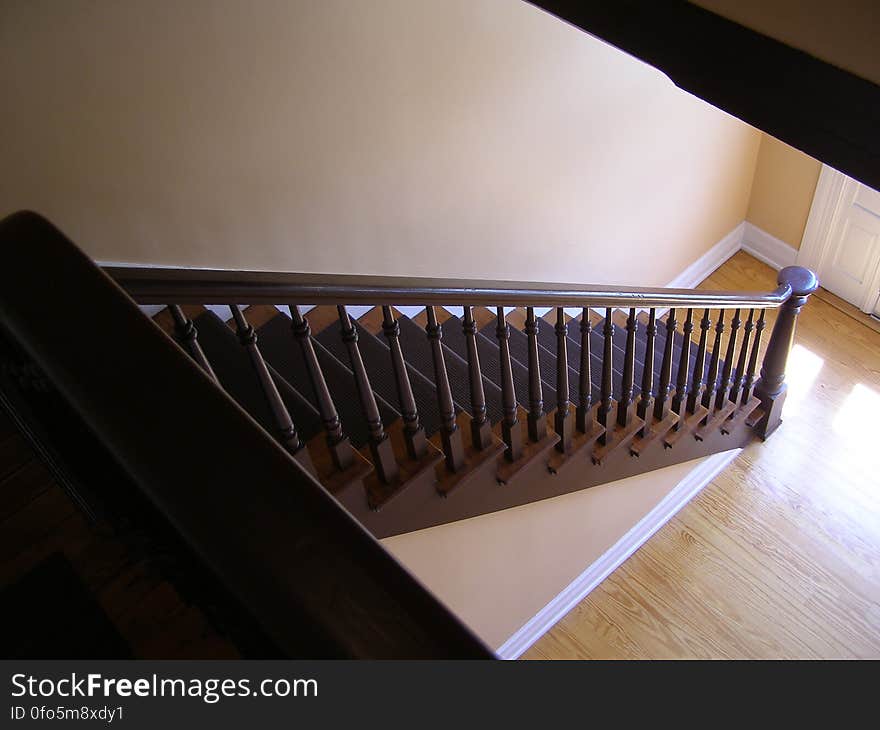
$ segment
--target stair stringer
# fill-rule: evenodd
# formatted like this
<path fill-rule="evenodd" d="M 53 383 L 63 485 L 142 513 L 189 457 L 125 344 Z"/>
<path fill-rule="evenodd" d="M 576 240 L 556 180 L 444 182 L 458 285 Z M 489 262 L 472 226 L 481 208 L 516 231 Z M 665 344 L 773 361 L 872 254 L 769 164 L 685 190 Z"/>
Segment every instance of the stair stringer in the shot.
<path fill-rule="evenodd" d="M 593 464 L 587 452 L 569 460 L 553 475 L 547 468 L 547 458 L 534 461 L 524 467 L 509 484 L 499 484 L 490 470 L 485 470 L 461 488 L 445 496 L 439 494 L 433 485 L 416 485 L 378 510 L 369 510 L 365 501 L 357 500 L 357 505 L 343 504 L 369 531 L 379 538 L 392 536 L 503 510 L 578 491 L 732 449 L 743 448 L 758 437 L 748 423 L 740 422 L 726 435 L 718 428 L 704 435 L 704 441 L 698 441 L 690 434 L 676 443 L 674 448 L 665 448 L 661 439 L 657 439 L 636 457 L 630 455 L 629 449 L 620 449 L 610 455 L 599 465 Z"/>

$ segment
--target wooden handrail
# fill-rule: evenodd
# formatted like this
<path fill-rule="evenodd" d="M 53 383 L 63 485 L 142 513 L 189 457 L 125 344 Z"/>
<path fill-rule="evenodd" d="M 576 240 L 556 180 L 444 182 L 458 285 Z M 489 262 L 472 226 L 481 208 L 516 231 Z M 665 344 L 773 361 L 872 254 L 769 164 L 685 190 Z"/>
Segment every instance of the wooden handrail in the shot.
<path fill-rule="evenodd" d="M 686 289 L 633 287 L 528 282 L 296 273 L 108 266 L 103 270 L 118 283 L 140 304 L 209 304 L 234 302 L 241 304 L 279 304 L 294 302 L 301 304 L 436 305 L 535 306 L 539 307 L 656 308 L 676 307 L 722 309 L 753 308 L 775 308 L 781 306 L 791 294 L 791 286 L 783 284 L 771 292 L 729 292 Z"/>
<path fill-rule="evenodd" d="M 0 330 L 28 354 L 137 487 L 227 589 L 244 605 L 284 655 L 295 656 L 305 634 L 318 633 L 334 655 L 357 657 L 493 657 L 492 652 L 414 578 L 189 357 L 141 312 L 125 292 L 57 229 L 37 214 L 22 211 L 0 221 L 0 240 L 5 264 L 0 268 Z M 83 326 L 115 337 L 83 338 Z M 57 313 L 64 312 L 64 322 L 80 323 L 79 328 L 64 325 Z M 306 617 L 306 626 L 294 617 Z"/>

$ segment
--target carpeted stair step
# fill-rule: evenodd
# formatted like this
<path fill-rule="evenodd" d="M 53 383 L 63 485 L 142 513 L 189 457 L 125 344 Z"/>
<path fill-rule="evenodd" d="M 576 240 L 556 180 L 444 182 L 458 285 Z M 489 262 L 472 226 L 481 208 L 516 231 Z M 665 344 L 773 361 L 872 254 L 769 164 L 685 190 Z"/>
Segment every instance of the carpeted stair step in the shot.
<path fill-rule="evenodd" d="M 482 374 L 499 387 L 501 383 L 500 352 L 494 333 L 494 328 L 489 327 L 477 334 L 476 340 Z M 467 358 L 466 338 L 462 329 L 463 322 L 457 317 L 452 317 L 443 324 L 443 341 L 463 359 Z M 512 366 L 515 390 L 518 404 L 527 410 L 529 406 L 529 383 L 527 367 L 515 360 L 512 355 Z M 546 384 L 543 389 L 544 411 L 549 413 L 555 406 L 555 388 Z"/>
<path fill-rule="evenodd" d="M 400 343 L 405 359 L 434 385 L 434 369 L 430 343 L 423 328 L 415 323 L 408 317 L 403 316 L 398 319 L 400 327 Z M 470 413 L 470 392 L 468 368 L 467 362 L 441 340 L 443 346 L 445 362 L 453 398 L 458 407 Z M 502 407 L 501 392 L 497 385 L 490 381 L 484 374 L 483 385 L 488 416 L 492 423 L 500 421 L 503 414 Z M 444 341 L 446 335 L 444 326 Z"/>
<path fill-rule="evenodd" d="M 345 432 L 349 437 L 353 446 L 359 448 L 368 442 L 368 429 L 360 404 L 360 400 L 352 371 L 317 340 L 312 338 L 314 349 L 343 426 Z M 267 361 L 286 379 L 307 395 L 310 404 L 317 405 L 301 350 L 291 331 L 291 321 L 288 315 L 280 313 L 257 329 L 259 345 Z M 400 414 L 381 396 L 375 395 L 382 423 L 387 428 L 399 418 Z"/>
<path fill-rule="evenodd" d="M 206 311 L 196 318 L 195 325 L 198 331 L 198 340 L 224 390 L 237 402 L 268 432 L 274 436 L 279 431 L 248 353 L 240 343 L 235 333 L 213 312 Z M 303 441 L 307 441 L 320 432 L 322 425 L 319 413 L 307 399 L 278 372 L 270 366 L 269 371 L 297 429 L 298 434 Z M 262 342 L 258 342 L 258 346 L 266 356 Z"/>
<path fill-rule="evenodd" d="M 516 327 L 510 326 L 509 348 L 512 360 L 512 366 L 518 403 L 528 411 L 529 405 L 528 344 L 528 337 Z M 555 357 L 539 346 L 539 362 L 541 369 L 542 392 L 544 404 L 544 411 L 548 413 L 556 408 L 556 395 L 555 382 L 556 374 Z M 491 342 L 498 351 L 496 331 L 497 324 L 489 323 L 480 330 L 480 335 Z M 578 382 L 570 380 L 570 397 L 573 391 L 571 389 L 572 383 Z M 498 354 L 493 359 L 498 363 Z M 572 377 L 571 370 L 568 377 Z"/>
<path fill-rule="evenodd" d="M 372 389 L 386 401 L 399 407 L 399 399 L 389 346 L 359 324 L 354 322 L 358 332 L 358 344 L 361 355 L 369 376 Z M 440 428 L 441 422 L 436 392 L 433 382 L 429 380 L 407 362 L 407 370 L 420 421 L 428 438 Z M 349 356 L 347 348 L 336 327 L 327 327 L 315 338 L 323 345 L 340 361 L 346 362 Z M 456 412 L 461 411 L 460 407 L 456 406 Z"/>

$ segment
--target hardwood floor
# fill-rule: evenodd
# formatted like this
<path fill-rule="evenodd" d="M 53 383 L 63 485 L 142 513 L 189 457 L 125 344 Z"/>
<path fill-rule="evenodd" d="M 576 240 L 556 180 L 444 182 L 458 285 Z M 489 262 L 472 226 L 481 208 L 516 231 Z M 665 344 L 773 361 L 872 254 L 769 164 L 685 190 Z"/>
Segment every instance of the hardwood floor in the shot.
<path fill-rule="evenodd" d="M 752 443 L 724 472 L 526 653 L 527 659 L 644 658 L 880 658 L 880 462 L 877 424 L 880 411 L 880 333 L 849 315 L 822 291 L 803 310 L 788 368 L 789 393 L 781 428 L 765 443 Z M 772 289 L 776 272 L 741 251 L 702 284 L 707 289 Z"/>

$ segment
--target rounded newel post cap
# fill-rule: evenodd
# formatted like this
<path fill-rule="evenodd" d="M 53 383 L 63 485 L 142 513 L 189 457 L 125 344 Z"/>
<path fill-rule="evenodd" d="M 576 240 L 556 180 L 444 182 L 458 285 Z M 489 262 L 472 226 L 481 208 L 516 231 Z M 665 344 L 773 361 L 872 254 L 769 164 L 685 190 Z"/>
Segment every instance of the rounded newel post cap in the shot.
<path fill-rule="evenodd" d="M 817 290 L 819 286 L 819 282 L 818 278 L 814 272 L 804 267 L 796 266 L 789 266 L 780 270 L 778 276 L 777 280 L 779 284 L 787 284 L 791 286 L 793 296 L 808 296 Z"/>

